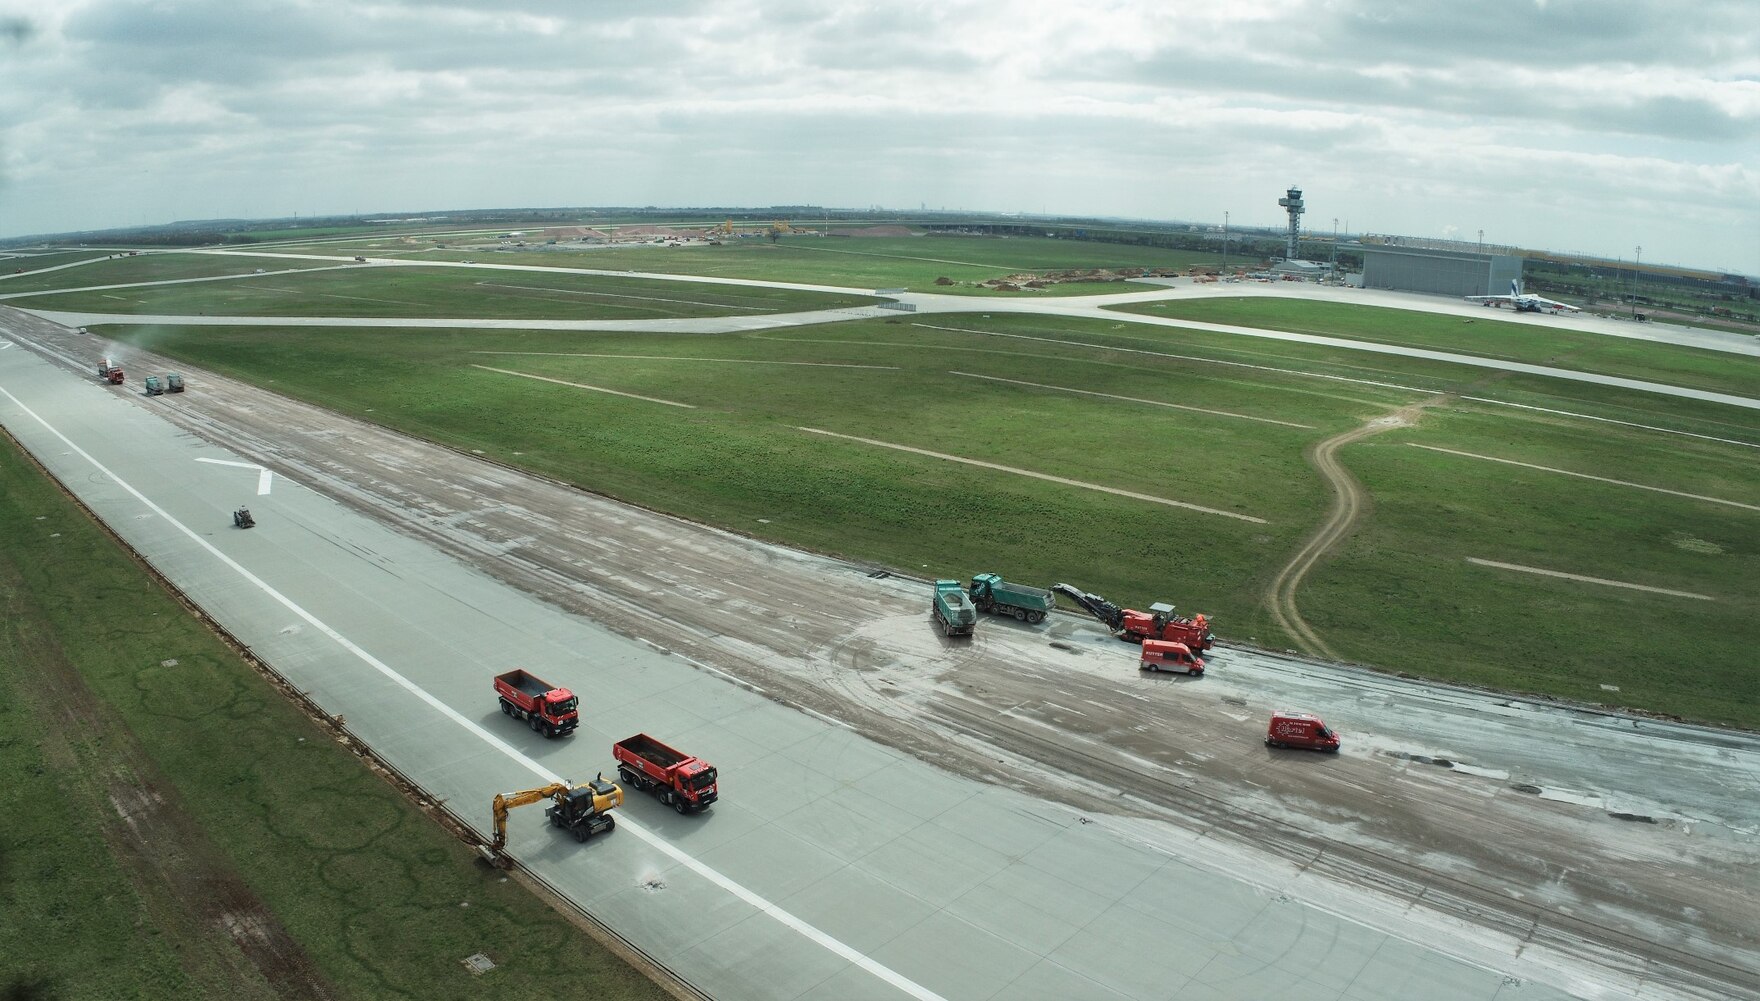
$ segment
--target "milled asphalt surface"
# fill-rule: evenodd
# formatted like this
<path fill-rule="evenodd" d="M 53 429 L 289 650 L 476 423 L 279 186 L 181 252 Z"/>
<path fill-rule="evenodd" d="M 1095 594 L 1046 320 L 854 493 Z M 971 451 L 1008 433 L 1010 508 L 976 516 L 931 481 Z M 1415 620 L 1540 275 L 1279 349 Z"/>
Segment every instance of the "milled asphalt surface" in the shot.
<path fill-rule="evenodd" d="M 205 444 L 159 416 L 167 406 L 86 379 L 83 358 L 59 366 L 16 348 L 0 351 L 0 419 L 160 567 L 263 654 L 437 795 L 459 804 L 565 773 L 576 780 L 610 764 L 603 745 L 638 728 L 657 731 L 722 766 L 728 798 L 697 826 L 633 796 L 619 833 L 580 847 L 515 814 L 515 847 L 530 865 L 717 997 L 1369 997 L 1756 996 L 1718 981 L 1714 965 L 1687 977 L 1638 953 L 1593 966 L 1511 926 L 1456 927 L 1416 900 L 1392 909 L 1366 889 L 1397 870 L 1357 872 L 1356 887 L 1316 856 L 1299 865 L 1212 831 L 1194 841 L 1174 817 L 1106 807 L 1067 788 L 1096 758 L 1050 756 L 1051 797 L 928 767 L 894 743 L 858 736 L 833 700 L 817 704 L 845 724 L 779 705 L 724 677 L 609 632 L 490 578 L 406 523 L 400 528 L 278 478 L 271 498 L 246 498 L 254 472 L 192 463 L 195 456 L 262 460 L 280 445 L 251 437 L 244 457 Z M 1362 825 L 1429 803 L 1453 824 L 1511 809 L 1508 795 L 1486 798 L 1504 780 L 1611 851 L 1532 889 L 1540 900 L 1655 856 L 1659 876 L 1753 871 L 1759 756 L 1750 738 L 1533 706 L 1240 651 L 1197 687 L 1132 687 L 1158 728 L 1253 724 L 1266 690 L 1295 694 L 1348 729 L 1354 754 L 1329 773 L 1378 800 L 1332 818 L 1341 845 L 1376 833 Z M 1057 641 L 1089 653 L 1071 676 L 1068 655 L 1017 644 L 1009 626 L 981 631 L 983 656 L 956 666 L 997 689 L 944 700 L 931 716 L 969 724 L 973 708 L 1027 734 L 1061 731 L 1064 747 L 1114 746 L 1127 768 L 1132 754 L 1159 756 L 1166 736 L 1129 748 L 1130 733 L 1099 734 L 1069 712 L 1119 689 L 1103 637 L 1066 621 L 1051 626 Z M 736 664 L 755 595 L 723 596 L 692 568 L 704 543 L 663 540 L 653 525 L 633 530 L 632 549 L 672 576 L 616 594 L 693 622 L 691 658 Z M 487 668 L 515 663 L 585 681 L 591 726 L 564 745 L 546 744 L 494 713 Z M 921 627 L 914 590 L 825 565 L 818 585 L 853 577 L 887 626 L 806 663 L 833 692 L 866 674 L 844 657 L 896 663 Z M 1277 823 L 1304 823 L 1299 786 L 1255 802 L 1251 787 L 1292 773 L 1285 764 L 1232 779 L 1177 751 L 1161 773 L 1172 787 L 1237 791 L 1245 807 Z M 527 547 L 507 535 L 543 525 L 499 526 L 489 481 L 525 479 L 487 466 L 458 485 L 484 494 L 482 510 L 446 515 L 432 535 L 497 538 L 503 560 L 524 560 Z M 22 410 L 30 408 L 162 507 L 152 513 Z M 737 540 L 750 568 L 831 564 Z M 240 498 L 281 529 L 238 534 L 220 526 Z M 1542 815 L 1515 815 L 1521 835 L 1487 847 L 1541 851 Z M 372 453 L 427 479 L 438 461 L 397 457 L 381 442 Z M 304 620 L 243 577 L 249 572 L 312 614 Z M 1739 927 L 1752 927 L 1752 902 L 1718 906 Z M 36 323 L 12 322 L 18 341 L 52 343 Z M 1182 742 L 1240 757 L 1243 749 L 1191 734 Z M 1656 942 L 1694 939 L 1690 926 L 1654 928 Z M 589 614 L 629 631 L 613 600 Z M 799 610 L 781 605 L 783 630 L 808 628 Z M 1362 772 L 1365 760 L 1400 763 L 1393 777 Z M 642 512 L 582 513 L 622 527 Z M 1011 756 L 1025 745 L 973 730 Z M 997 300 L 939 297 L 991 312 Z M 798 581 L 778 580 L 777 594 L 803 594 Z M 337 421 L 343 439 L 373 431 Z M 1585 818 L 1645 814 L 1652 823 Z M 877 702 L 857 685 L 842 697 Z"/>

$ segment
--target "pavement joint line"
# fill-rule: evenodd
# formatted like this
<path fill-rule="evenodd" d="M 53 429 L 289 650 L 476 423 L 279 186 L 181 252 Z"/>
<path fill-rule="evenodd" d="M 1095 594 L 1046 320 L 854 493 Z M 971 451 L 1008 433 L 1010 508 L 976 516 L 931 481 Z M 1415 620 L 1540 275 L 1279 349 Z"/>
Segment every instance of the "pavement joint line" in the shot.
<path fill-rule="evenodd" d="M 1591 415 L 1485 398 L 1464 396 L 1459 399 L 1503 406 L 1614 424 L 1629 427 L 1685 436 L 1720 443 L 1738 445 L 1753 448 L 1760 448 L 1760 443 L 1722 438 L 1677 429 L 1648 425 Z"/>
<path fill-rule="evenodd" d="M 176 518 L 91 455 L 1 385 L 0 393 L 98 471 L 231 570 L 370 667 L 516 763 L 550 784 L 567 781 L 494 735 L 401 674 L 261 579 Z M 618 826 L 702 877 L 800 935 L 919 1001 L 948 1001 L 944 997 L 803 920 L 650 831 L 638 822 L 625 818 Z"/>
<path fill-rule="evenodd" d="M 831 437 L 838 438 L 1042 480 L 1208 514 L 1222 516 L 1257 524 L 1269 524 L 1265 519 L 1190 503 L 1052 475 L 913 447 L 798 425 L 795 430 Z"/>
<path fill-rule="evenodd" d="M 1655 492 L 1696 500 L 1760 512 L 1760 506 L 1737 501 L 1689 493 L 1655 486 L 1620 480 L 1519 461 L 1412 442 L 1406 442 L 1409 446 L 1441 453 L 1521 467 L 1540 471 Z"/>
<path fill-rule="evenodd" d="M 481 365 L 473 364 L 471 367 L 493 372 L 613 395 L 688 409 L 696 409 L 695 405 L 577 383 L 559 379 Z"/>
<path fill-rule="evenodd" d="M 1167 402 L 1051 385 L 957 371 L 949 371 L 953 375 L 1098 397 L 1145 404 L 1296 428 L 1312 430 L 1314 426 L 1281 420 L 1197 407 Z"/>
<path fill-rule="evenodd" d="M 1466 556 L 1466 561 L 1476 565 L 1590 583 L 1698 600 L 1715 601 L 1714 596 L 1575 574 Z"/>

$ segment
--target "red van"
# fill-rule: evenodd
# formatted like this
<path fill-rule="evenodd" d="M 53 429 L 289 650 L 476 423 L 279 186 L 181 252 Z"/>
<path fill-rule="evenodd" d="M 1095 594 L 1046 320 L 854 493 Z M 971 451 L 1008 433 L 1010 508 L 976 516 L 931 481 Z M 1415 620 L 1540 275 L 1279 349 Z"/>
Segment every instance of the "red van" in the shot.
<path fill-rule="evenodd" d="M 1323 720 L 1313 714 L 1289 711 L 1277 711 L 1271 717 L 1265 742 L 1267 746 L 1278 748 L 1293 747 L 1335 753 L 1340 749 L 1340 740 L 1337 734 L 1326 726 Z"/>
<path fill-rule="evenodd" d="M 1174 641 L 1144 640 L 1141 651 L 1140 670 L 1182 672 L 1195 677 L 1203 675 L 1205 663 L 1201 658 L 1195 657 L 1185 643 Z"/>

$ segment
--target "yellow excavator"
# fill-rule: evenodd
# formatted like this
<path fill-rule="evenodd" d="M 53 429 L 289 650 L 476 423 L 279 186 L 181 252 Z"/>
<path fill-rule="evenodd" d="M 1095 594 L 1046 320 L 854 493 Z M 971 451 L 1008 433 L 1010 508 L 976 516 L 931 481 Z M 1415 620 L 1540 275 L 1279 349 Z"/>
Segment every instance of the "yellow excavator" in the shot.
<path fill-rule="evenodd" d="M 490 844 L 480 849 L 485 859 L 499 868 L 511 867 L 512 861 L 504 854 L 508 815 L 512 809 L 549 799 L 553 803 L 545 812 L 552 825 L 572 832 L 577 841 L 583 842 L 592 835 L 611 831 L 616 826 L 610 811 L 623 803 L 624 795 L 620 785 L 605 780 L 602 774 L 593 781 L 576 787 L 565 781 L 532 789 L 496 795 L 492 801 L 493 837 Z"/>

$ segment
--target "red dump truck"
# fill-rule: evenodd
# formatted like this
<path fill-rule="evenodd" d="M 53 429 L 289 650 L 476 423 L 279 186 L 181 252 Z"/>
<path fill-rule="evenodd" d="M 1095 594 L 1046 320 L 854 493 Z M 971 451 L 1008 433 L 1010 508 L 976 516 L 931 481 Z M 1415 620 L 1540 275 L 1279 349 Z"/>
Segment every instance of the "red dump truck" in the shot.
<path fill-rule="evenodd" d="M 717 770 L 707 762 L 674 749 L 643 733 L 615 743 L 612 749 L 621 780 L 627 786 L 654 793 L 661 802 L 670 805 L 680 814 L 707 807 L 718 799 Z"/>
<path fill-rule="evenodd" d="M 98 377 L 110 384 L 117 385 L 123 384 L 125 378 L 123 368 L 108 358 L 104 358 L 97 368 Z"/>
<path fill-rule="evenodd" d="M 515 719 L 527 721 L 533 731 L 551 737 L 566 735 L 576 729 L 579 722 L 577 697 L 567 689 L 553 686 L 521 668 L 494 677 L 494 686 L 503 713 Z"/>

